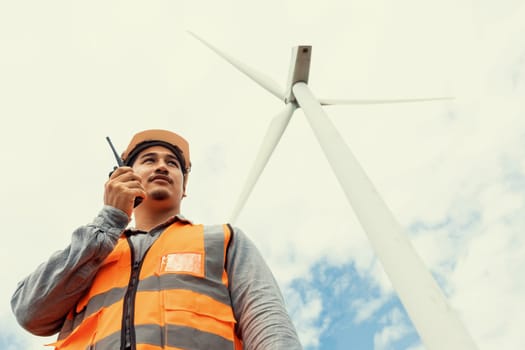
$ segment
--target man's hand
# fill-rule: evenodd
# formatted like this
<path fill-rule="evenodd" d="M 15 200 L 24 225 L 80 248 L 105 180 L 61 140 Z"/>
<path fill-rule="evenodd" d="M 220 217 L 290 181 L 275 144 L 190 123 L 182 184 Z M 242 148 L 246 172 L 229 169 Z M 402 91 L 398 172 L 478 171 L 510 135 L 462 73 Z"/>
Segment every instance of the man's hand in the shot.
<path fill-rule="evenodd" d="M 130 218 L 134 207 L 134 201 L 136 197 L 146 198 L 146 193 L 141 182 L 141 178 L 133 172 L 132 168 L 123 166 L 116 169 L 105 184 L 104 204 L 117 208 L 125 212 Z"/>

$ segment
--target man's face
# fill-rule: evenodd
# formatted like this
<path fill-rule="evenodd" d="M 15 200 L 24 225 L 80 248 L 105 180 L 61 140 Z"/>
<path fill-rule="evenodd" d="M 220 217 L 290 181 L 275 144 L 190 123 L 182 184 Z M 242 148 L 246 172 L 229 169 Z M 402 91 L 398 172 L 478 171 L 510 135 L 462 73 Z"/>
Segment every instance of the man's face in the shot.
<path fill-rule="evenodd" d="M 184 193 L 183 176 L 181 166 L 175 155 L 167 148 L 160 146 L 152 146 L 139 153 L 132 167 L 135 173 L 142 178 L 142 184 L 147 194 L 147 200 L 169 203 L 179 205 Z"/>

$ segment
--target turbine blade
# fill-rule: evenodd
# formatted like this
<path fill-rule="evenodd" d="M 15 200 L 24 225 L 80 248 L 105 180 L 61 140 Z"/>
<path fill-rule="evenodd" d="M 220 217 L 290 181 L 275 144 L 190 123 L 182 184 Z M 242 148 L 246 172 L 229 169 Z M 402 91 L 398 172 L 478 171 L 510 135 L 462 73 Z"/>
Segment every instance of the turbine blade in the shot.
<path fill-rule="evenodd" d="M 451 307 L 437 283 L 413 247 L 409 239 L 353 154 L 306 84 L 299 82 L 293 86 L 293 92 L 316 136 L 348 200 L 367 235 L 374 250 L 422 340 L 427 350 L 453 349 L 477 350 L 477 347 L 461 320 Z"/>
<path fill-rule="evenodd" d="M 231 64 L 236 68 L 253 80 L 262 87 L 268 91 L 281 100 L 284 100 L 285 95 L 283 90 L 277 83 L 267 76 L 260 72 L 259 72 L 220 50 L 192 32 L 187 32 L 213 51 Z"/>
<path fill-rule="evenodd" d="M 258 154 L 247 178 L 240 196 L 233 211 L 230 222 L 233 223 L 237 218 L 240 212 L 244 206 L 256 183 L 263 170 L 286 128 L 293 113 L 296 108 L 295 104 L 290 103 L 286 105 L 284 110 L 274 117 L 269 126 L 259 150 Z"/>
<path fill-rule="evenodd" d="M 399 99 L 345 99 L 320 99 L 319 101 L 321 105 L 352 105 L 375 104 L 383 104 L 404 103 L 425 102 L 429 101 L 450 100 L 454 99 L 454 97 L 429 97 L 427 98 Z"/>

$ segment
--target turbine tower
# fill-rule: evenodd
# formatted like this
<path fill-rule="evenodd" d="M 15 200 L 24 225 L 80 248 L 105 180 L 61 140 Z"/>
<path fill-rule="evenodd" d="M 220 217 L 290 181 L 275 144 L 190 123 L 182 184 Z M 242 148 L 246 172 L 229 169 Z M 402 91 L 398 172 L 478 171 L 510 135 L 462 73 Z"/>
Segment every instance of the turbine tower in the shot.
<path fill-rule="evenodd" d="M 473 350 L 478 349 L 472 338 L 456 313 L 452 308 L 436 282 L 413 247 L 408 237 L 387 206 L 339 133 L 324 111 L 321 105 L 346 104 L 369 104 L 411 102 L 451 99 L 447 97 L 394 100 L 332 100 L 316 99 L 307 85 L 312 51 L 310 46 L 300 46 L 293 48 L 290 68 L 286 89 L 282 89 L 270 79 L 218 49 L 194 34 L 190 34 L 268 91 L 285 102 L 285 108 L 273 118 L 233 212 L 232 223 L 237 218 L 288 124 L 295 109 L 302 108 L 315 135 L 347 198 L 369 239 L 373 248 L 411 320 L 428 350 Z"/>

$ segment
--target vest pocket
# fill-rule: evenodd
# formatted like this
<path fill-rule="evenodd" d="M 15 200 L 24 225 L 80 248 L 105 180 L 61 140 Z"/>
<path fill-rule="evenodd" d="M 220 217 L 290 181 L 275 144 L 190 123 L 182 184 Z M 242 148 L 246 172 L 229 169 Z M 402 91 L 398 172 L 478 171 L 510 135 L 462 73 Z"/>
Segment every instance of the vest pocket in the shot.
<path fill-rule="evenodd" d="M 63 339 L 58 340 L 54 343 L 48 344 L 50 346 L 55 346 L 55 350 L 69 350 L 84 349 L 93 343 L 96 335 L 96 331 L 101 310 L 88 317 L 77 327 L 69 334 Z M 61 331 L 61 337 L 64 333 Z"/>
<path fill-rule="evenodd" d="M 231 306 L 219 302 L 208 296 L 194 292 L 185 290 L 171 290 L 169 291 L 164 291 L 165 323 L 168 327 L 171 325 L 191 329 L 188 333 L 189 336 L 201 335 L 204 339 L 210 334 L 224 338 L 229 341 L 233 341 L 234 335 L 235 320 Z M 169 341 L 169 332 L 167 332 L 168 343 Z"/>

